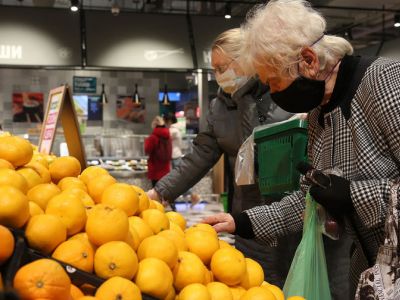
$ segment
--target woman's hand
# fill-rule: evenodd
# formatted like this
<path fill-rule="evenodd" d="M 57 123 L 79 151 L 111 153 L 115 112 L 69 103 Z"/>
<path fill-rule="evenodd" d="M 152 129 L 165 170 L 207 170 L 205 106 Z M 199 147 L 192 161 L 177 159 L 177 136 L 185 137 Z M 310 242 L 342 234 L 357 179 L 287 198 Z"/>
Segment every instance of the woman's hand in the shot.
<path fill-rule="evenodd" d="M 235 226 L 235 222 L 231 214 L 225 213 L 219 213 L 205 218 L 200 222 L 205 223 L 212 225 L 217 232 L 225 232 L 232 233 L 234 232 L 236 228 Z"/>
<path fill-rule="evenodd" d="M 146 192 L 148 197 L 153 200 L 159 201 L 160 203 L 160 198 L 158 193 L 154 190 L 156 189 L 152 189 Z"/>

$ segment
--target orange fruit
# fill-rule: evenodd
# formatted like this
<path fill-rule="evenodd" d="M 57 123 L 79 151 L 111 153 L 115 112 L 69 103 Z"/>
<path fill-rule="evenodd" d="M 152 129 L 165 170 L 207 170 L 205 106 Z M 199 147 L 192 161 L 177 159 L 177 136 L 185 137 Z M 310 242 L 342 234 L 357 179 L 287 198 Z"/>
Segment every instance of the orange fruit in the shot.
<path fill-rule="evenodd" d="M 22 167 L 24 168 L 19 168 L 17 171 L 18 174 L 22 175 L 25 179 L 27 183 L 27 190 L 28 190 L 37 185 L 43 183 L 43 182 L 40 176 L 37 172 L 30 168 L 28 168 Z"/>
<path fill-rule="evenodd" d="M 156 209 L 147 209 L 140 214 L 140 217 L 149 225 L 155 235 L 156 234 L 160 232 L 160 231 L 169 229 L 169 221 L 165 214 L 160 211 Z"/>
<path fill-rule="evenodd" d="M 9 229 L 1 225 L 0 226 L 0 239 L 1 243 L 0 252 L 0 265 L 1 265 L 10 258 L 14 250 L 15 243 L 13 235 Z"/>
<path fill-rule="evenodd" d="M 13 171 L 14 167 L 11 163 L 4 159 L 1 159 L 0 157 L 0 168 L 3 168 L 12 169 Z"/>
<path fill-rule="evenodd" d="M 86 232 L 83 232 L 76 234 L 70 237 L 68 240 L 78 240 L 85 243 L 90 246 L 93 250 L 93 251 L 97 249 L 97 247 L 89 241 L 88 236 Z"/>
<path fill-rule="evenodd" d="M 46 209 L 46 214 L 50 214 L 58 216 L 65 225 L 67 229 L 68 236 L 74 235 L 79 232 L 85 227 L 86 219 L 86 211 L 84 206 L 77 196 L 62 193 L 55 196 L 48 202 Z"/>
<path fill-rule="evenodd" d="M 57 185 L 61 190 L 62 191 L 69 189 L 75 188 L 80 189 L 86 192 L 87 192 L 87 188 L 84 182 L 78 178 L 74 177 L 65 177 L 59 181 Z"/>
<path fill-rule="evenodd" d="M 129 222 L 129 228 L 135 230 L 139 238 L 139 243 L 140 243 L 146 238 L 153 235 L 153 232 L 149 225 L 141 218 L 136 216 L 132 216 L 128 218 Z"/>
<path fill-rule="evenodd" d="M 54 160 L 49 166 L 49 170 L 50 172 L 51 178 L 54 183 L 58 183 L 59 181 L 65 177 L 76 177 L 80 174 L 81 170 L 81 166 L 79 160 L 78 161 L 75 157 L 69 156 L 65 156 L 63 157 L 59 157 Z"/>
<path fill-rule="evenodd" d="M 71 194 L 76 196 L 81 200 L 82 204 L 86 207 L 90 207 L 95 205 L 95 203 L 92 199 L 84 190 L 77 188 L 67 188 L 67 189 L 62 192 L 62 193 L 67 194 Z"/>
<path fill-rule="evenodd" d="M 138 300 L 142 299 L 140 290 L 135 283 L 123 277 L 115 276 L 105 281 L 98 289 L 96 293 L 96 298 L 100 300 L 133 300 L 137 299 Z"/>
<path fill-rule="evenodd" d="M 68 240 L 60 244 L 53 252 L 52 257 L 58 260 L 68 264 L 74 267 L 79 269 L 90 273 L 93 271 L 94 257 L 94 252 L 91 246 L 84 242 L 77 239 L 73 240 Z"/>
<path fill-rule="evenodd" d="M 61 265 L 55 261 L 50 259 L 39 259 L 20 268 L 15 275 L 13 282 L 13 286 L 16 290 L 21 298 L 26 300 L 45 299 L 70 300 L 71 294 L 70 295 L 71 286 L 71 282 L 69 277 Z"/>
<path fill-rule="evenodd" d="M 219 282 L 211 282 L 206 285 L 211 297 L 211 300 L 218 300 L 222 299 L 227 300 L 233 300 L 232 292 L 231 291 L 228 286 L 223 283 Z"/>
<path fill-rule="evenodd" d="M 184 231 L 175 223 L 170 221 L 170 230 L 174 231 L 180 235 L 180 236 L 184 237 L 185 235 Z"/>
<path fill-rule="evenodd" d="M 70 292 L 71 294 L 72 300 L 76 300 L 84 296 L 83 292 L 77 287 L 75 285 L 71 284 L 71 288 Z"/>
<path fill-rule="evenodd" d="M 211 262 L 211 269 L 214 275 L 217 280 L 226 284 L 232 286 L 239 284 L 246 271 L 246 263 L 243 254 L 239 251 L 232 247 L 230 248 L 225 248 L 217 250 L 212 257 Z"/>
<path fill-rule="evenodd" d="M 31 159 L 33 155 L 33 149 L 30 143 L 26 140 L 20 137 L 13 136 L 0 137 L 0 158 L 5 160 L 11 163 L 15 167 L 21 166 L 27 164 Z"/>
<path fill-rule="evenodd" d="M 88 193 L 95 202 L 96 203 L 100 203 L 101 201 L 102 195 L 105 189 L 109 186 L 117 182 L 115 178 L 108 174 L 103 174 L 105 175 L 100 175 L 95 178 L 91 180 L 87 183 Z"/>
<path fill-rule="evenodd" d="M 168 239 L 164 237 L 157 235 L 153 235 L 143 240 L 139 246 L 137 253 L 139 260 L 143 260 L 143 259 L 152 257 L 160 259 L 167 263 L 170 268 L 173 268 L 177 262 L 178 258 L 178 252 L 174 244 Z"/>
<path fill-rule="evenodd" d="M 137 250 L 140 244 L 139 236 L 135 230 L 136 229 L 130 228 L 129 227 L 129 231 L 127 236 L 125 240 L 126 243 L 131 246 L 134 251 L 138 251 Z"/>
<path fill-rule="evenodd" d="M 276 300 L 275 296 L 267 289 L 260 287 L 252 287 L 244 293 L 240 299 L 243 300 Z"/>
<path fill-rule="evenodd" d="M 288 297 L 287 300 L 306 300 L 306 299 L 300 296 L 291 296 L 293 297 Z"/>
<path fill-rule="evenodd" d="M 34 202 L 33 201 L 29 201 L 29 212 L 31 217 L 36 215 L 43 214 L 44 214 L 44 212 L 40 206 Z"/>
<path fill-rule="evenodd" d="M 150 202 L 153 202 L 153 206 L 152 208 L 156 209 L 162 212 L 163 213 L 165 212 L 165 208 L 164 207 L 161 203 L 155 200 L 150 200 Z"/>
<path fill-rule="evenodd" d="M 126 239 L 129 229 L 129 225 L 128 218 L 125 212 L 118 208 L 112 208 L 103 204 L 97 204 L 92 210 L 89 214 L 87 218 L 86 227 L 86 232 L 90 241 L 95 245 L 99 246 L 108 242 L 113 241 L 123 241 Z"/>
<path fill-rule="evenodd" d="M 85 296 L 78 298 L 78 300 L 98 300 L 98 298 L 93 296 Z"/>
<path fill-rule="evenodd" d="M 185 238 L 189 251 L 198 255 L 205 265 L 209 264 L 213 255 L 219 248 L 219 244 L 218 239 L 214 234 L 207 231 L 199 230 L 194 230 L 192 231 L 187 231 L 185 234 Z M 208 247 L 204 247 L 205 244 Z"/>
<path fill-rule="evenodd" d="M 0 224 L 10 227 L 16 228 L 20 228 L 26 223 L 30 216 L 29 213 L 29 207 L 28 198 L 18 189 L 12 186 L 0 186 Z"/>
<path fill-rule="evenodd" d="M 254 260 L 249 258 L 245 258 L 246 266 L 246 270 L 245 274 L 242 279 L 240 285 L 243 286 L 246 290 L 251 288 L 252 287 L 260 286 L 263 283 L 264 279 L 264 272 L 260 264 Z"/>
<path fill-rule="evenodd" d="M 25 231 L 25 235 L 28 241 L 29 246 L 42 252 L 45 254 L 49 254 L 60 244 L 66 240 L 66 233 L 67 231 L 65 226 L 58 216 L 43 214 L 34 216 L 30 219 L 28 223 Z"/>
<path fill-rule="evenodd" d="M 28 163 L 35 162 L 39 163 L 48 169 L 49 165 L 45 154 L 38 153 L 34 153 L 30 162 Z"/>
<path fill-rule="evenodd" d="M 177 290 L 182 290 L 186 286 L 193 283 L 204 283 L 206 269 L 203 264 L 201 260 L 194 254 L 190 252 L 184 251 L 180 251 L 178 254 L 178 261 L 173 270 L 174 280 L 174 285 Z"/>
<path fill-rule="evenodd" d="M 240 300 L 242 296 L 243 296 L 246 291 L 243 287 L 239 286 L 235 286 L 233 287 L 229 287 L 232 294 L 233 300 Z"/>
<path fill-rule="evenodd" d="M 227 248 L 232 247 L 229 243 L 223 240 L 218 240 L 219 244 L 219 247 L 222 248 Z"/>
<path fill-rule="evenodd" d="M 263 284 L 260 286 L 269 290 L 275 296 L 276 300 L 285 300 L 285 297 L 283 291 L 277 286 L 269 284 Z"/>
<path fill-rule="evenodd" d="M 91 180 L 101 175 L 107 175 L 108 173 L 108 171 L 98 166 L 90 166 L 83 170 L 79 178 L 81 180 L 87 185 L 89 182 Z"/>
<path fill-rule="evenodd" d="M 171 270 L 165 262 L 159 259 L 155 258 L 146 258 L 139 262 L 138 269 L 134 280 L 136 284 L 142 292 L 154 297 L 161 299 L 165 298 L 168 294 L 172 286 L 173 278 Z"/>
<path fill-rule="evenodd" d="M 41 182 L 39 183 L 49 183 L 51 182 L 51 178 L 50 173 L 47 167 L 43 166 L 44 165 L 38 162 L 31 162 L 27 164 L 21 169 L 30 169 L 39 175 Z"/>
<path fill-rule="evenodd" d="M 27 195 L 30 201 L 34 202 L 40 206 L 43 210 L 45 210 L 48 202 L 53 197 L 61 192 L 59 188 L 55 185 L 51 183 L 43 183 L 45 184 L 40 184 L 34 187 L 28 191 Z"/>
<path fill-rule="evenodd" d="M 211 296 L 207 288 L 207 287 L 202 284 L 197 283 L 193 283 L 185 287 L 179 294 L 179 300 L 211 300 Z"/>
<path fill-rule="evenodd" d="M 158 233 L 158 235 L 166 238 L 170 240 L 176 247 L 178 251 L 187 251 L 188 249 L 184 236 L 182 236 L 178 233 L 177 232 L 170 229 L 166 230 L 165 230 Z"/>
<path fill-rule="evenodd" d="M 171 211 L 166 213 L 167 218 L 172 222 L 176 223 L 182 230 L 185 230 L 186 228 L 186 221 L 184 217 L 179 213 L 177 212 Z"/>
<path fill-rule="evenodd" d="M 21 175 L 21 174 L 14 170 L 8 169 L 0 169 L 0 186 L 12 186 L 20 190 L 21 192 L 26 193 L 28 189 L 28 183 L 25 178 L 25 177 Z"/>
<path fill-rule="evenodd" d="M 199 230 L 201 231 L 205 231 L 210 233 L 216 236 L 217 238 L 217 233 L 213 227 L 211 225 L 202 223 L 198 223 L 185 230 L 185 234 L 186 233 Z"/>
<path fill-rule="evenodd" d="M 129 185 L 125 183 L 114 183 L 116 184 L 109 185 L 104 191 L 101 198 L 101 203 L 112 206 L 120 208 L 124 210 L 128 216 L 133 216 L 136 212 L 138 208 L 139 200 L 137 192 Z"/>
<path fill-rule="evenodd" d="M 136 213 L 137 214 L 139 214 L 145 210 L 149 208 L 150 204 L 150 199 L 145 191 L 139 187 L 134 185 L 131 186 L 134 188 L 138 195 L 139 199 L 138 209 Z"/>
<path fill-rule="evenodd" d="M 213 277 L 213 273 L 209 270 L 206 268 L 205 272 L 205 276 L 204 283 L 205 285 L 211 282 L 213 282 L 214 278 Z"/>
<path fill-rule="evenodd" d="M 134 276 L 137 270 L 138 266 L 138 260 L 137 256 L 135 252 L 127 243 L 120 241 L 113 241 L 102 245 L 96 250 L 94 260 L 94 267 L 96 275 L 102 278 L 106 279 L 115 276 L 120 276 L 131 280 Z"/>
<path fill-rule="evenodd" d="M 167 295 L 164 299 L 165 300 L 175 300 L 176 298 L 176 293 L 174 288 L 172 287 L 171 287 Z"/>

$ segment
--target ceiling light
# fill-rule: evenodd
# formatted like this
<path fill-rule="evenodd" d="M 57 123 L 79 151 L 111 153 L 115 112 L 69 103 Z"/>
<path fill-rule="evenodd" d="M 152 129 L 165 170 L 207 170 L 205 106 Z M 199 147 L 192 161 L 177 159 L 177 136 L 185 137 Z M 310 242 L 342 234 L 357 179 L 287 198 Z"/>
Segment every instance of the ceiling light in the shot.
<path fill-rule="evenodd" d="M 79 0 L 71 0 L 70 3 L 71 1 L 70 10 L 73 12 L 75 12 L 79 10 Z"/>
<path fill-rule="evenodd" d="M 140 97 L 138 91 L 138 86 L 139 85 L 135 84 L 135 89 L 134 93 L 132 97 L 132 102 L 135 104 L 140 105 L 141 103 Z"/>
<path fill-rule="evenodd" d="M 165 84 L 164 88 L 164 92 L 162 100 L 162 104 L 165 105 L 169 105 L 171 104 L 169 99 L 167 87 L 167 84 Z"/>
<path fill-rule="evenodd" d="M 231 19 L 231 4 L 228 2 L 225 7 L 225 19 Z"/>
<path fill-rule="evenodd" d="M 395 14 L 394 21 L 394 27 L 400 27 L 400 14 Z"/>

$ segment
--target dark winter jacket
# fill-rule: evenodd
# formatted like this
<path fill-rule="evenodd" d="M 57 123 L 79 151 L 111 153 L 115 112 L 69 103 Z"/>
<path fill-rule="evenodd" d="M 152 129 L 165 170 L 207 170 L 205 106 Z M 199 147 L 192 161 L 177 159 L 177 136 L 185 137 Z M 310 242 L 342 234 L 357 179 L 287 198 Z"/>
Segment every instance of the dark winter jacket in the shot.
<path fill-rule="evenodd" d="M 165 127 L 155 127 L 151 135 L 145 139 L 144 145 L 145 153 L 149 156 L 148 161 L 148 178 L 151 180 L 158 180 L 170 172 L 171 166 L 170 168 L 171 162 L 171 152 L 169 152 L 169 159 L 167 160 L 161 159 L 157 154 L 156 148 L 159 147 L 160 139 L 161 138 L 165 139 L 171 149 L 172 143 L 170 136 L 169 129 Z"/>
<path fill-rule="evenodd" d="M 255 206 L 264 204 L 257 185 L 237 186 L 234 181 L 234 169 L 236 157 L 240 146 L 252 132 L 254 127 L 263 124 L 271 123 L 287 119 L 291 115 L 282 110 L 273 103 L 268 92 L 268 88 L 255 79 L 251 79 L 231 97 L 219 90 L 217 98 L 213 99 L 210 104 L 208 119 L 208 129 L 198 134 L 193 142 L 192 152 L 184 156 L 179 167 L 174 169 L 155 186 L 156 191 L 167 200 L 172 201 L 198 182 L 215 164 L 224 153 L 228 160 L 228 178 L 231 189 L 229 194 L 233 199 L 233 212 L 238 212 Z"/>

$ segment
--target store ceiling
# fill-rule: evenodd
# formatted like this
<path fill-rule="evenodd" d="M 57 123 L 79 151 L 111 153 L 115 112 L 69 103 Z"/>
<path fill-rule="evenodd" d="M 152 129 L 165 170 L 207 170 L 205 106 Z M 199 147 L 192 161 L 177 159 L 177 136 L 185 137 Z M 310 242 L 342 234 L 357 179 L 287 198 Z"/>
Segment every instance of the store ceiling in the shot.
<path fill-rule="evenodd" d="M 400 28 L 394 28 L 394 17 L 397 11 L 400 13 L 400 0 L 312 0 L 313 5 L 320 10 L 327 19 L 329 32 L 346 37 L 351 41 L 355 49 L 360 49 L 378 44 L 383 40 L 387 41 L 400 37 Z M 99 10 L 111 10 L 111 6 L 118 6 L 121 12 L 127 11 L 134 12 L 152 13 L 183 14 L 188 11 L 192 14 L 211 15 L 219 16 L 223 17 L 227 4 L 231 6 L 233 16 L 245 16 L 246 12 L 257 3 L 263 3 L 260 1 L 252 0 L 248 1 L 242 0 L 217 0 L 209 1 L 199 0 L 195 1 L 181 0 L 83 0 L 83 8 Z M 41 7 L 68 8 L 70 4 L 70 0 L 0 0 L 0 5 L 26 6 Z"/>

